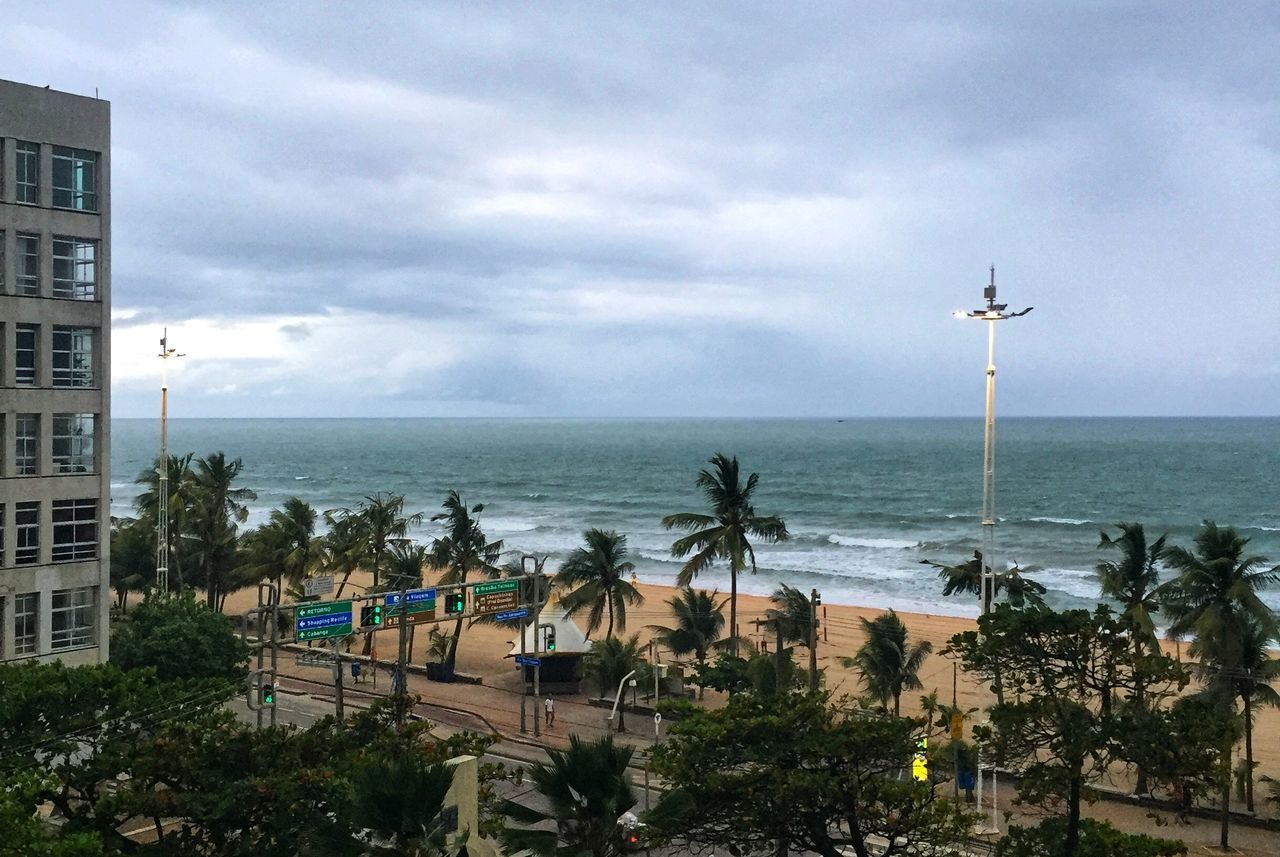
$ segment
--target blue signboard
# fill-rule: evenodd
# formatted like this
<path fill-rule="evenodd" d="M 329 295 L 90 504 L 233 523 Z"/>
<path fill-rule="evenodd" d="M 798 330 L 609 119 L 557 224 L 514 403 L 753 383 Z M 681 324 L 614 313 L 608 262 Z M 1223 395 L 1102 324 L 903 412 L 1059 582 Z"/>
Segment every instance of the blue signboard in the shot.
<path fill-rule="evenodd" d="M 422 602 L 434 602 L 436 598 L 436 590 L 432 588 L 411 590 L 404 594 L 406 603 L 411 605 Z M 385 599 L 385 605 L 389 607 L 393 607 L 398 605 L 400 600 L 400 593 L 388 593 Z"/>
<path fill-rule="evenodd" d="M 539 658 L 524 656 L 516 656 L 515 661 L 517 665 L 535 667 L 540 666 L 541 662 Z"/>
<path fill-rule="evenodd" d="M 495 620 L 500 622 L 527 617 L 529 613 L 528 609 L 523 609 L 512 610 L 498 613 L 494 616 Z"/>

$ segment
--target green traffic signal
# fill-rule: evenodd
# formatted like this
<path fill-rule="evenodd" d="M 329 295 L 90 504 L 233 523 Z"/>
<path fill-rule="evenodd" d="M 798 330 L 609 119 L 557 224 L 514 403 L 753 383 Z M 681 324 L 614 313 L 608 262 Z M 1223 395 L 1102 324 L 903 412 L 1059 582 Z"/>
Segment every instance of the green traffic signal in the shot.
<path fill-rule="evenodd" d="M 548 626 L 546 630 L 546 650 L 553 653 L 556 649 L 556 630 L 554 626 Z"/>
<path fill-rule="evenodd" d="M 265 705 L 274 705 L 275 690 L 273 684 L 270 684 L 262 686 L 262 703 Z"/>
<path fill-rule="evenodd" d="M 372 624 L 376 626 L 382 624 L 383 620 L 383 605 L 379 604 L 374 604 L 372 612 Z"/>

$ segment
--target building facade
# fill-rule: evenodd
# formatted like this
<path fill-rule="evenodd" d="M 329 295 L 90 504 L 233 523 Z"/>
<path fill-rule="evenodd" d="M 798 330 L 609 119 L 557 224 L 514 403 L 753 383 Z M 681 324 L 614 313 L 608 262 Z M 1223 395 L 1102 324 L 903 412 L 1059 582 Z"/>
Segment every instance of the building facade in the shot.
<path fill-rule="evenodd" d="M 32 659 L 81 664 L 105 661 L 108 656 L 110 463 L 110 105 L 106 101 L 0 80 L 0 660 Z"/>

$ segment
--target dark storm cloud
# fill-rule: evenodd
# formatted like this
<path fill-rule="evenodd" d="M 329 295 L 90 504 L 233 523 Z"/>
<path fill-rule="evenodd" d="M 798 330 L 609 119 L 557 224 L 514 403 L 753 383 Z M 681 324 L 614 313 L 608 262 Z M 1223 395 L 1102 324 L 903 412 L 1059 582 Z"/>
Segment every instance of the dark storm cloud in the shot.
<path fill-rule="evenodd" d="M 96 13 L 74 3 L 0 31 L 9 76 L 112 98 L 114 114 L 114 265 L 118 347 L 135 327 L 166 322 L 220 355 L 188 370 L 205 390 L 204 413 L 323 412 L 339 392 L 370 413 L 454 411 L 460 404 L 478 413 L 972 413 L 982 333 L 948 319 L 950 309 L 973 304 L 994 260 L 1006 299 L 1039 309 L 1000 334 L 1009 413 L 1275 412 L 1266 398 L 1238 392 L 1274 389 L 1280 365 L 1268 345 L 1280 313 L 1269 295 L 1280 265 L 1280 125 L 1279 14 L 1273 5 L 1081 4 L 713 5 L 381 3 L 374 7 L 279 3 L 239 6 L 115 4 Z M 116 347 L 117 403 L 126 406 L 149 369 Z M 380 354 L 382 374 L 368 373 L 344 352 L 354 346 Z M 311 334 L 291 350 L 267 342 L 305 328 Z"/>

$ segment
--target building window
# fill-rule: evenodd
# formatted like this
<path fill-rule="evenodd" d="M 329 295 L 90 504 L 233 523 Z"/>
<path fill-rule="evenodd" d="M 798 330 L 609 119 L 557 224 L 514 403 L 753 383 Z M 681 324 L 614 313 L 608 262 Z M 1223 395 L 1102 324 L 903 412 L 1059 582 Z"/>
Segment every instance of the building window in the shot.
<path fill-rule="evenodd" d="M 53 330 L 52 363 L 53 387 L 90 387 L 94 384 L 93 361 L 94 330 L 90 328 L 56 327 Z"/>
<path fill-rule="evenodd" d="M 27 565 L 37 563 L 39 558 L 39 502 L 20 502 L 15 504 L 16 543 L 15 548 L 15 565 Z"/>
<path fill-rule="evenodd" d="M 52 433 L 52 458 L 55 472 L 60 474 L 83 473 L 90 473 L 94 471 L 94 414 L 54 414 Z"/>
<path fill-rule="evenodd" d="M 97 211 L 96 176 L 97 152 L 54 146 L 53 150 L 52 167 L 53 206 L 88 211 Z"/>
<path fill-rule="evenodd" d="M 96 243 L 90 240 L 61 237 L 54 237 L 53 242 L 53 298 L 92 300 L 96 297 Z"/>
<path fill-rule="evenodd" d="M 50 617 L 51 625 L 50 646 L 55 650 L 90 645 L 94 643 L 94 589 L 90 587 L 76 589 L 55 591 L 52 595 Z"/>
<path fill-rule="evenodd" d="M 19 324 L 16 328 L 15 369 L 15 384 L 23 386 L 31 386 L 36 384 L 37 378 L 37 347 L 39 326 L 30 324 Z"/>
<path fill-rule="evenodd" d="M 15 415 L 15 475 L 20 476 L 38 475 L 39 467 L 39 414 L 31 413 L 20 413 Z"/>
<path fill-rule="evenodd" d="M 30 142 L 17 141 L 15 146 L 16 166 L 15 181 L 16 201 L 22 203 L 39 204 L 39 144 Z"/>
<path fill-rule="evenodd" d="M 14 600 L 14 656 L 38 654 L 38 613 L 39 597 L 38 593 L 24 593 L 16 596 Z"/>
<path fill-rule="evenodd" d="M 16 237 L 16 272 L 15 281 L 17 294 L 25 296 L 40 296 L 40 235 L 19 233 Z"/>
<path fill-rule="evenodd" d="M 52 501 L 53 536 L 52 547 L 52 561 L 57 562 L 77 561 L 96 558 L 97 552 L 97 502 L 94 498 L 86 499 L 58 500 Z"/>

